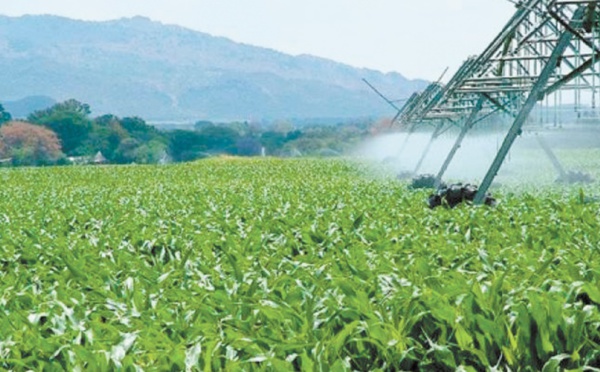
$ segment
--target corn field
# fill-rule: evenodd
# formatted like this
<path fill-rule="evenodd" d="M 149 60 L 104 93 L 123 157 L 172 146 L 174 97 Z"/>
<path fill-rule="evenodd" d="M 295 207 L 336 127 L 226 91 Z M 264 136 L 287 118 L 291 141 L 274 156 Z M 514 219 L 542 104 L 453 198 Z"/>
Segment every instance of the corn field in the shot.
<path fill-rule="evenodd" d="M 368 370 L 511 371 L 600 370 L 600 203 L 587 195 L 593 187 L 496 194 L 501 203 L 496 207 L 426 208 L 427 191 L 412 191 L 395 179 L 366 176 L 360 165 L 339 160 L 216 159 L 172 166 L 76 167 L 0 170 L 0 370 L 124 370 L 224 370 L 323 371 Z"/>

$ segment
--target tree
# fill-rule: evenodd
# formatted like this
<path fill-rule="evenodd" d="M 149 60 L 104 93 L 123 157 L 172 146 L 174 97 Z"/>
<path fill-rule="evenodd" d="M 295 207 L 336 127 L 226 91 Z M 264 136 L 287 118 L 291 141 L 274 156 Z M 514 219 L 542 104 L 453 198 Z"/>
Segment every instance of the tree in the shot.
<path fill-rule="evenodd" d="M 91 130 L 91 120 L 89 119 L 90 109 L 89 105 L 81 103 L 73 99 L 52 106 L 44 110 L 36 111 L 29 116 L 28 120 L 33 123 L 45 126 L 56 133 L 62 144 L 64 152 L 70 155 L 83 155 L 77 149 L 84 141 Z"/>
<path fill-rule="evenodd" d="M 295 131 L 288 132 L 286 135 L 286 142 L 297 140 L 303 136 L 303 132 L 300 130 L 293 130 Z"/>
<path fill-rule="evenodd" d="M 182 130 L 176 130 L 168 133 L 169 141 L 169 152 L 174 161 L 180 162 L 183 161 L 191 161 L 201 157 L 201 154 L 207 150 L 206 141 L 206 137 L 197 132 Z"/>
<path fill-rule="evenodd" d="M 109 127 L 116 123 L 120 124 L 119 119 L 117 116 L 110 114 L 105 114 L 94 119 L 94 124 L 100 127 Z"/>
<path fill-rule="evenodd" d="M 4 159 L 8 157 L 9 157 L 8 150 L 6 146 L 2 140 L 2 137 L 0 137 L 0 160 Z"/>
<path fill-rule="evenodd" d="M 133 138 L 125 138 L 119 145 L 115 152 L 115 161 L 118 163 L 130 163 L 135 161 L 136 154 L 135 151 L 140 145 L 139 141 Z"/>
<path fill-rule="evenodd" d="M 276 131 L 267 131 L 262 134 L 260 142 L 266 149 L 268 154 L 271 155 L 278 153 L 286 142 L 286 136 L 284 133 Z"/>
<path fill-rule="evenodd" d="M 232 153 L 235 151 L 235 145 L 240 136 L 238 132 L 228 127 L 222 126 L 214 126 L 212 127 L 207 127 L 199 132 L 202 136 L 206 137 L 206 144 L 209 151 L 217 152 Z"/>
<path fill-rule="evenodd" d="M 7 123 L 0 128 L 0 139 L 2 151 L 2 157 L 12 157 L 14 165 L 42 165 L 55 163 L 64 156 L 61 150 L 61 146 L 56 133 L 46 128 L 28 123 L 12 121 Z"/>
<path fill-rule="evenodd" d="M 294 125 L 290 122 L 285 120 L 282 120 L 272 123 L 272 130 L 276 132 L 284 133 L 284 134 L 294 130 Z"/>
<path fill-rule="evenodd" d="M 2 104 L 0 104 L 0 126 L 5 123 L 10 121 L 12 118 L 11 114 L 6 111 L 5 110 Z"/>
<path fill-rule="evenodd" d="M 115 161 L 115 153 L 122 140 L 129 137 L 128 133 L 121 125 L 118 117 L 111 115 L 104 115 L 94 119 L 92 123 L 92 128 L 88 136 L 78 148 L 78 152 L 88 155 L 94 154 L 100 151 L 110 163 Z"/>
<path fill-rule="evenodd" d="M 143 164 L 155 164 L 160 162 L 163 157 L 166 153 L 166 145 L 160 141 L 152 140 L 148 142 L 141 145 L 134 149 L 133 154 L 133 159 L 136 163 Z"/>
<path fill-rule="evenodd" d="M 120 120 L 121 126 L 128 132 L 130 136 L 141 142 L 148 142 L 152 140 L 162 140 L 162 136 L 160 132 L 153 126 L 148 124 L 142 119 L 138 117 L 126 117 Z"/>
<path fill-rule="evenodd" d="M 202 121 L 197 121 L 194 125 L 194 130 L 199 131 L 200 131 L 208 127 L 216 126 L 215 125 L 213 122 L 205 120 L 200 120 Z"/>
<path fill-rule="evenodd" d="M 238 139 L 236 143 L 237 155 L 242 156 L 258 156 L 261 152 L 261 145 L 260 141 L 256 138 L 251 136 L 247 136 Z"/>

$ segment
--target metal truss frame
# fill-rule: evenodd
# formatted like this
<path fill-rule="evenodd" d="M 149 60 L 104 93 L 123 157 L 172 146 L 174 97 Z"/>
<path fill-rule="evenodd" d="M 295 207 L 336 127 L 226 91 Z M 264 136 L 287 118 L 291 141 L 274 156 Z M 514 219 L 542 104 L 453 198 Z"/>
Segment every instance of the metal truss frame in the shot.
<path fill-rule="evenodd" d="M 600 58 L 600 39 L 596 31 L 600 26 L 600 0 L 521 0 L 516 3 L 517 11 L 497 36 L 479 56 L 468 58 L 446 85 L 435 82 L 422 92 L 412 96 L 397 117 L 397 123 L 408 128 L 409 135 L 425 123 L 438 123 L 432 137 L 432 142 L 447 124 L 460 125 L 461 131 L 436 178 L 439 183 L 468 132 L 474 125 L 493 114 L 500 112 L 513 117 L 513 122 L 493 162 L 481 183 L 475 202 L 481 203 L 504 161 L 516 138 L 521 134 L 523 125 L 537 102 L 560 90 L 592 90 L 593 106 L 595 102 L 596 87 L 592 82 L 599 76 L 595 66 Z M 430 142 L 418 164 L 420 164 L 431 146 Z"/>

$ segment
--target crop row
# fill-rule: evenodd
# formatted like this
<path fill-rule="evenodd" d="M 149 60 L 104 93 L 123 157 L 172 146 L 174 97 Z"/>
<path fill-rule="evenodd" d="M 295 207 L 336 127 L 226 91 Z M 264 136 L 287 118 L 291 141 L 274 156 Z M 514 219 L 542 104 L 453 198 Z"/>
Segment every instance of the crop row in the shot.
<path fill-rule="evenodd" d="M 279 370 L 408 370 L 412 369 L 479 370 L 493 366 L 522 370 L 599 367 L 600 363 L 600 205 L 579 192 L 547 191 L 536 194 L 500 194 L 500 206 L 428 210 L 425 191 L 410 191 L 396 180 L 366 176 L 361 165 L 331 160 L 246 160 L 222 158 L 190 164 L 169 166 L 79 167 L 3 170 L 0 174 L 0 368 L 17 370 L 70 369 Z"/>

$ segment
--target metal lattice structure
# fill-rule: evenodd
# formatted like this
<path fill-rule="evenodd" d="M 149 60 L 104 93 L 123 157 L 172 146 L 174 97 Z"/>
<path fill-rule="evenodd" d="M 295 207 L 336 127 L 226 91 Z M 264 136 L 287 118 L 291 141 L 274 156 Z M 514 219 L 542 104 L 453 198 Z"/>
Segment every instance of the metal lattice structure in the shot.
<path fill-rule="evenodd" d="M 496 157 L 481 184 L 475 201 L 480 203 L 496 175 L 513 143 L 537 102 L 558 91 L 572 90 L 577 100 L 577 91 L 590 90 L 593 107 L 596 103 L 596 80 L 600 79 L 596 68 L 600 55 L 600 1 L 560 0 L 521 0 L 516 3 L 517 11 L 498 35 L 479 56 L 467 59 L 445 86 L 439 82 L 431 84 L 426 90 L 411 97 L 395 118 L 398 124 L 408 129 L 409 134 L 421 125 L 434 123 L 435 130 L 432 136 L 432 142 L 446 126 L 457 125 L 462 128 L 455 144 L 437 176 L 439 182 L 468 131 L 477 123 L 495 113 L 503 113 L 512 116 L 513 123 Z M 430 144 L 423 155 L 428 152 Z"/>

